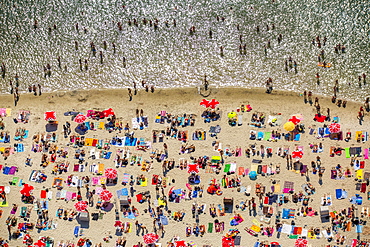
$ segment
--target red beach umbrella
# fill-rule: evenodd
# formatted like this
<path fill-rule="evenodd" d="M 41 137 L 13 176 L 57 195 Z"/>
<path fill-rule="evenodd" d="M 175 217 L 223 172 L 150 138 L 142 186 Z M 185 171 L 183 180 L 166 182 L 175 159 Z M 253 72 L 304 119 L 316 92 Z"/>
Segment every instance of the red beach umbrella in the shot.
<path fill-rule="evenodd" d="M 103 111 L 105 117 L 109 117 L 110 116 L 115 115 L 115 114 L 112 108 L 110 108 L 108 109 Z"/>
<path fill-rule="evenodd" d="M 147 233 L 149 234 L 145 234 L 143 237 L 144 243 L 146 244 L 150 244 L 154 243 L 158 241 L 159 237 L 157 234 L 153 233 Z"/>
<path fill-rule="evenodd" d="M 308 241 L 307 239 L 297 239 L 295 242 L 295 247 L 307 247 Z"/>
<path fill-rule="evenodd" d="M 39 240 L 35 243 L 34 242 L 34 246 L 37 247 L 43 247 L 47 245 L 43 242 L 44 241 Z"/>
<path fill-rule="evenodd" d="M 87 118 L 85 115 L 80 114 L 76 115 L 76 117 L 74 118 L 74 122 L 81 124 L 81 123 L 85 122 L 85 121 Z"/>
<path fill-rule="evenodd" d="M 24 184 L 22 190 L 20 190 L 20 193 L 25 196 L 29 196 L 31 195 L 30 193 L 34 188 L 33 186 L 26 184 Z"/>
<path fill-rule="evenodd" d="M 113 196 L 113 195 L 110 191 L 106 190 L 103 190 L 100 194 L 100 199 L 106 201 L 110 201 L 110 200 Z"/>
<path fill-rule="evenodd" d="M 114 227 L 122 227 L 122 222 L 120 221 L 115 221 Z"/>
<path fill-rule="evenodd" d="M 215 108 L 219 103 L 217 100 L 213 99 L 209 102 L 209 107 L 211 107 L 212 109 L 216 109 Z"/>
<path fill-rule="evenodd" d="M 298 122 L 299 123 L 301 120 L 295 116 L 292 116 L 289 120 L 289 121 L 294 123 L 296 126 Z"/>
<path fill-rule="evenodd" d="M 187 245 L 184 240 L 180 240 L 182 241 L 176 241 L 175 243 L 176 245 L 174 246 L 179 247 L 187 247 Z"/>
<path fill-rule="evenodd" d="M 208 108 L 209 106 L 210 101 L 209 101 L 205 99 L 203 99 L 200 103 L 200 105 L 205 107 Z"/>
<path fill-rule="evenodd" d="M 331 123 L 328 127 L 330 132 L 332 133 L 336 133 L 340 132 L 340 126 L 341 128 L 340 124 L 336 123 Z"/>
<path fill-rule="evenodd" d="M 44 113 L 44 119 L 47 121 L 52 121 L 56 120 L 56 115 L 55 111 L 48 111 Z"/>
<path fill-rule="evenodd" d="M 187 168 L 188 173 L 193 173 L 191 172 L 199 173 L 199 168 L 198 164 L 188 164 Z"/>
<path fill-rule="evenodd" d="M 117 178 L 117 170 L 112 168 L 109 168 L 105 169 L 105 176 L 109 179 L 113 179 Z"/>
<path fill-rule="evenodd" d="M 88 205 L 87 201 L 79 201 L 74 204 L 76 210 L 80 212 L 85 211 L 87 209 Z"/>

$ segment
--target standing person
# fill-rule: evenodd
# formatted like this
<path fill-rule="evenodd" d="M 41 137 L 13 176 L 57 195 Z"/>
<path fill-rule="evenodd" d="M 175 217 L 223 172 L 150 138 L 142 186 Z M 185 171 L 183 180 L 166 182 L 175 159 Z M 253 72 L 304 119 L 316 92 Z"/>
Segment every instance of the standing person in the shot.
<path fill-rule="evenodd" d="M 153 92 L 154 94 L 154 86 L 153 84 L 150 88 L 152 94 Z"/>
<path fill-rule="evenodd" d="M 137 88 L 135 80 L 133 83 L 134 91 L 134 95 L 137 95 Z"/>
<path fill-rule="evenodd" d="M 366 85 L 366 74 L 364 73 L 362 74 L 363 80 L 363 84 Z"/>
<path fill-rule="evenodd" d="M 103 53 L 104 52 L 100 51 L 100 63 L 103 64 Z"/>
<path fill-rule="evenodd" d="M 358 113 L 357 119 L 359 120 L 359 124 L 362 125 L 363 119 L 363 115 L 360 110 Z"/>
<path fill-rule="evenodd" d="M 35 83 L 34 85 L 33 83 L 32 90 L 35 96 L 37 96 L 37 91 Z"/>
<path fill-rule="evenodd" d="M 129 101 L 132 101 L 132 91 L 129 87 L 128 90 Z"/>
<path fill-rule="evenodd" d="M 307 93 L 305 90 L 303 94 L 304 98 L 304 103 L 306 104 L 308 102 L 307 97 Z"/>
<path fill-rule="evenodd" d="M 205 73 L 204 78 L 204 87 L 206 92 L 208 90 L 208 86 L 209 84 L 207 79 L 207 75 Z"/>
<path fill-rule="evenodd" d="M 320 85 L 320 77 L 319 73 L 316 73 L 316 79 L 317 85 Z"/>
<path fill-rule="evenodd" d="M 17 106 L 18 98 L 16 93 L 15 92 L 13 93 L 14 99 L 14 105 Z"/>
<path fill-rule="evenodd" d="M 10 94 L 13 94 L 14 90 L 12 80 L 9 81 L 10 90 Z"/>
<path fill-rule="evenodd" d="M 42 93 L 41 92 L 41 86 L 42 85 L 38 84 L 39 94 L 40 97 Z"/>

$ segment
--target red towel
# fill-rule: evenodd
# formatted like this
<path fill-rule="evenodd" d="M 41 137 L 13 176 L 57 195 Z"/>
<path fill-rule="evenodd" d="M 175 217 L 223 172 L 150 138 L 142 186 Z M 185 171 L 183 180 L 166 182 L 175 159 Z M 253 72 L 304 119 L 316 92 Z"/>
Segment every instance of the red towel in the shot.
<path fill-rule="evenodd" d="M 367 185 L 367 183 L 362 183 L 361 186 L 360 192 L 363 193 L 367 192 L 366 191 Z"/>
<path fill-rule="evenodd" d="M 47 190 L 41 190 L 40 197 L 40 198 L 45 199 L 47 194 L 46 191 Z"/>
<path fill-rule="evenodd" d="M 93 139 L 92 146 L 96 147 L 95 146 L 97 145 L 98 141 L 98 139 Z"/>
<path fill-rule="evenodd" d="M 269 200 L 269 197 L 266 196 L 264 199 L 264 204 L 268 204 Z"/>
<path fill-rule="evenodd" d="M 360 161 L 360 169 L 364 169 L 365 167 L 365 161 Z"/>

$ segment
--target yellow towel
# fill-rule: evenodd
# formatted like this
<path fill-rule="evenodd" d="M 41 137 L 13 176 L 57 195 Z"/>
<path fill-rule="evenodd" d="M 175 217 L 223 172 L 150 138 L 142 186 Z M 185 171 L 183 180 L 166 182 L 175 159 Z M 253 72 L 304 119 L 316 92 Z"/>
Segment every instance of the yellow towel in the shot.
<path fill-rule="evenodd" d="M 12 109 L 10 108 L 6 108 L 6 116 L 11 116 L 11 113 Z"/>
<path fill-rule="evenodd" d="M 0 152 L 3 153 L 5 152 L 5 147 L 0 147 Z"/>
<path fill-rule="evenodd" d="M 280 192 L 281 190 L 280 184 L 276 184 L 274 185 L 275 187 L 275 191 L 273 192 Z"/>
<path fill-rule="evenodd" d="M 356 135 L 355 140 L 361 139 L 362 137 L 362 131 L 356 131 Z"/>
<path fill-rule="evenodd" d="M 104 172 L 104 164 L 101 164 L 101 162 L 98 166 L 98 172 L 96 173 L 100 174 L 103 174 Z"/>
<path fill-rule="evenodd" d="M 102 176 L 99 178 L 100 185 L 101 184 L 102 185 L 106 184 L 106 177 Z"/>
<path fill-rule="evenodd" d="M 146 177 L 144 181 L 141 181 L 141 186 L 146 187 L 147 186 L 147 182 L 148 180 Z"/>
<path fill-rule="evenodd" d="M 254 225 L 252 225 L 250 229 L 256 232 L 260 232 L 261 230 L 262 229 L 258 226 Z"/>
<path fill-rule="evenodd" d="M 253 171 L 257 172 L 258 166 L 259 165 L 252 164 L 251 167 L 251 171 Z"/>
<path fill-rule="evenodd" d="M 102 129 L 106 128 L 105 127 L 105 126 L 104 122 L 99 122 L 99 127 L 97 128 Z"/>
<path fill-rule="evenodd" d="M 86 138 L 85 141 L 85 146 L 92 146 L 93 140 L 93 138 Z"/>
<path fill-rule="evenodd" d="M 360 170 L 356 170 L 356 178 L 359 179 L 364 179 L 363 174 L 363 169 L 358 169 Z"/>
<path fill-rule="evenodd" d="M 166 204 L 164 200 L 160 199 L 158 199 L 158 205 L 160 206 L 164 205 L 162 206 L 166 206 Z"/>

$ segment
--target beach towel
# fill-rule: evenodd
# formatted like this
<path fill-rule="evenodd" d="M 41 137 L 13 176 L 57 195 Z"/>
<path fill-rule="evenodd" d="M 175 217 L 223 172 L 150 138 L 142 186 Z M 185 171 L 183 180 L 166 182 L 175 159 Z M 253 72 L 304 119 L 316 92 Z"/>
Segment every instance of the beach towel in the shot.
<path fill-rule="evenodd" d="M 294 138 L 294 141 L 300 141 L 301 134 L 296 134 Z"/>
<path fill-rule="evenodd" d="M 123 176 L 122 183 L 126 183 L 127 184 L 129 182 L 130 174 L 126 173 L 124 173 Z"/>
<path fill-rule="evenodd" d="M 294 182 L 286 181 L 285 180 L 284 185 L 283 193 L 291 193 L 289 192 L 294 191 Z"/>
<path fill-rule="evenodd" d="M 17 169 L 17 167 L 16 166 L 12 166 L 9 171 L 8 175 L 14 175 L 16 173 Z"/>
<path fill-rule="evenodd" d="M 260 131 L 261 132 L 258 132 L 257 136 L 257 140 L 262 140 L 264 137 L 264 133 Z"/>
<path fill-rule="evenodd" d="M 369 149 L 367 148 L 365 148 L 363 152 L 364 154 L 364 159 L 369 159 Z"/>
<path fill-rule="evenodd" d="M 350 152 L 350 148 L 348 147 L 343 149 L 345 150 L 345 152 L 346 158 L 350 158 L 351 156 Z"/>
<path fill-rule="evenodd" d="M 208 227 L 207 231 L 208 233 L 212 233 L 213 231 L 213 224 L 211 221 L 209 224 L 208 222 Z"/>

